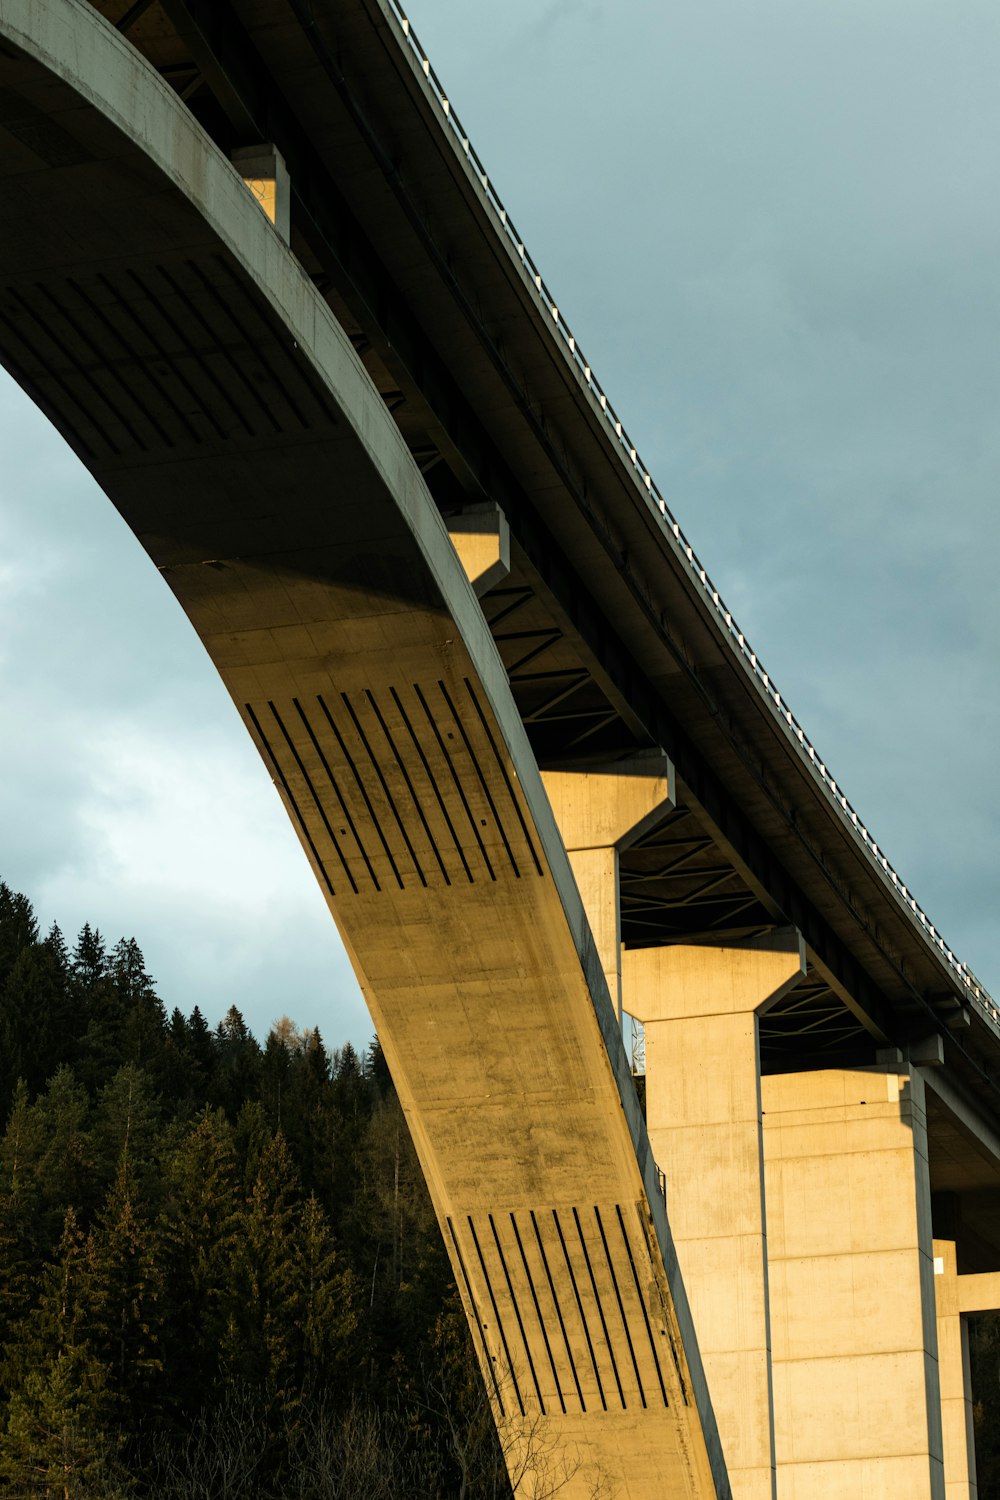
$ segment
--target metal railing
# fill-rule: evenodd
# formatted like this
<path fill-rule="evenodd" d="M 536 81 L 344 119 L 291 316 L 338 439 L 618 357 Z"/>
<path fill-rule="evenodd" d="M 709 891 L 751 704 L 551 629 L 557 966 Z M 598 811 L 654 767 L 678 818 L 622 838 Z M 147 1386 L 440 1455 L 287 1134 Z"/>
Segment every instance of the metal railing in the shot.
<path fill-rule="evenodd" d="M 1000 1008 L 970 969 L 955 956 L 895 870 L 832 775 L 770 679 L 688 541 L 596 377 L 490 179 L 398 0 L 386 0 L 406 45 L 418 63 L 429 95 L 436 103 L 446 130 L 451 133 L 480 185 L 499 232 L 510 242 L 542 307 L 554 337 L 570 359 L 604 419 L 639 487 L 644 490 L 678 556 L 682 559 L 733 648 L 788 737 L 836 807 L 848 831 L 854 836 L 887 886 L 950 967 L 971 1001 L 1000 1030 Z"/>

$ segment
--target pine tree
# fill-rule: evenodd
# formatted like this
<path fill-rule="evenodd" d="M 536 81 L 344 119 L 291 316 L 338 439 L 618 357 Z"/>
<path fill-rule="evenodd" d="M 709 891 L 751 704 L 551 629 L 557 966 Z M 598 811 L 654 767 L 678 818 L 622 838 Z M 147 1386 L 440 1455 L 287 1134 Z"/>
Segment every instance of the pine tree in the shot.
<path fill-rule="evenodd" d="M 26 1316 L 30 1306 L 35 1277 L 38 1200 L 36 1176 L 43 1140 L 37 1112 L 32 1108 L 27 1088 L 22 1079 L 17 1085 L 6 1129 L 0 1143 L 0 1350 L 9 1344 L 12 1329 Z"/>
<path fill-rule="evenodd" d="M 166 1026 L 166 1013 L 162 1002 L 156 993 L 154 982 L 146 970 L 144 956 L 135 938 L 121 938 L 112 951 L 109 962 L 109 977 L 124 1021 L 123 1054 L 126 1060 L 148 1069 L 154 1069 L 161 1057 Z"/>
<path fill-rule="evenodd" d="M 119 1441 L 111 1436 L 113 1416 L 106 1369 L 91 1351 L 86 1335 L 87 1247 L 72 1209 L 66 1213 L 57 1252 L 44 1270 L 38 1306 L 23 1321 L 10 1346 L 6 1362 L 11 1393 L 5 1430 L 0 1435 L 0 1472 L 14 1495 L 98 1496 L 110 1492 L 109 1473 Z"/>
<path fill-rule="evenodd" d="M 386 1059 L 377 1035 L 374 1035 L 364 1058 L 364 1075 L 373 1082 L 379 1097 L 384 1097 L 392 1087 L 391 1077 Z"/>
<path fill-rule="evenodd" d="M 331 1376 L 336 1372 L 343 1376 L 359 1346 L 361 1288 L 351 1267 L 340 1268 L 329 1222 L 315 1195 L 310 1194 L 295 1225 L 292 1244 L 295 1305 L 294 1319 L 298 1337 L 299 1387 L 314 1394 L 322 1387 L 331 1395 Z"/>
<path fill-rule="evenodd" d="M 69 952 L 61 929 L 57 922 L 53 922 L 44 941 L 51 951 L 62 972 L 68 979 L 70 972 L 71 962 Z"/>
<path fill-rule="evenodd" d="M 15 892 L 0 880 L 0 991 L 23 949 L 34 944 L 38 938 L 38 927 L 31 904 L 26 896 Z"/>
<path fill-rule="evenodd" d="M 106 1373 L 84 1348 L 77 1347 L 49 1355 L 27 1373 L 23 1387 L 11 1395 L 5 1430 L 0 1435 L 0 1477 L 8 1484 L 3 1493 L 16 1497 L 58 1496 L 65 1500 L 109 1500 L 121 1491 L 122 1476 L 115 1457 L 121 1441 L 115 1437 L 105 1387 Z"/>
<path fill-rule="evenodd" d="M 211 1032 L 199 1007 L 195 1006 L 190 1015 L 187 1026 L 187 1047 L 188 1055 L 195 1068 L 201 1091 L 206 1092 L 210 1087 L 214 1076 L 216 1061 L 216 1053 Z"/>
<path fill-rule="evenodd" d="M 211 1392 L 217 1376 L 219 1350 L 231 1321 L 233 1301 L 243 1298 L 243 1289 L 233 1281 L 232 1266 L 239 1243 L 242 1205 L 232 1128 L 221 1111 L 205 1109 L 181 1138 L 164 1161 L 164 1196 L 157 1230 L 165 1276 L 164 1304 L 163 1359 L 170 1376 L 170 1406 L 182 1411 Z"/>
<path fill-rule="evenodd" d="M 147 1074 L 132 1062 L 123 1065 L 100 1091 L 92 1120 L 92 1138 L 94 1163 L 105 1184 L 111 1184 L 124 1161 L 145 1192 L 150 1192 L 150 1180 L 157 1172 L 154 1149 L 160 1122 L 160 1106 Z"/>
<path fill-rule="evenodd" d="M 36 1171 L 39 1208 L 37 1221 L 40 1242 L 46 1254 L 57 1240 L 67 1206 L 85 1210 L 93 1204 L 96 1192 L 89 1121 L 90 1107 L 86 1091 L 66 1064 L 55 1073 L 34 1107 L 42 1140 Z"/>
<path fill-rule="evenodd" d="M 79 935 L 71 957 L 70 971 L 75 989 L 80 996 L 85 997 L 107 976 L 107 957 L 105 945 L 100 933 L 86 922 Z"/>
<path fill-rule="evenodd" d="M 236 1118 L 242 1106 L 248 1099 L 259 1095 L 262 1057 L 259 1045 L 251 1034 L 240 1011 L 232 1005 L 215 1032 L 215 1077 L 213 1091 L 214 1100 L 224 1108 L 230 1118 Z"/>
<path fill-rule="evenodd" d="M 95 1093 L 126 1059 L 127 1046 L 126 1025 L 127 1013 L 125 1000 L 114 981 L 103 937 L 87 923 L 81 931 L 71 957 L 70 988 L 85 1024 L 78 1065 L 80 1076 L 90 1090 Z"/>
<path fill-rule="evenodd" d="M 223 1349 L 223 1365 L 227 1379 L 241 1379 L 260 1395 L 269 1430 L 275 1433 L 290 1419 L 299 1399 L 295 1337 L 296 1294 L 292 1242 L 300 1191 L 296 1171 L 283 1136 L 279 1132 L 264 1148 L 249 1187 L 241 1219 L 240 1234 L 231 1269 L 233 1278 L 233 1310 Z"/>
<path fill-rule="evenodd" d="M 155 1377 L 163 1370 L 160 1347 L 164 1275 L 159 1256 L 158 1237 L 140 1198 L 128 1142 L 124 1143 L 117 1173 L 87 1241 L 89 1280 L 88 1333 L 92 1349 L 109 1373 L 109 1382 L 118 1400 L 131 1408 L 129 1425 L 135 1428 L 152 1409 Z"/>
<path fill-rule="evenodd" d="M 0 1004 L 0 1105 L 4 1116 L 16 1078 L 24 1078 L 32 1092 L 37 1092 L 58 1065 L 67 1058 L 73 1044 L 73 1007 L 68 992 L 65 973 L 53 948 L 48 942 L 30 944 L 22 949 L 7 978 Z"/>

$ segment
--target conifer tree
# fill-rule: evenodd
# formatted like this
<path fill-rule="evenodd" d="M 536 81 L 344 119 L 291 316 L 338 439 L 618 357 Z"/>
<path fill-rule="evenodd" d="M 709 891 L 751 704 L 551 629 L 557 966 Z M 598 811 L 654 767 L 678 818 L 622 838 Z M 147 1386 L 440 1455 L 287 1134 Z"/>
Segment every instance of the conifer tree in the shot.
<path fill-rule="evenodd" d="M 130 1425 L 136 1427 L 152 1409 L 155 1378 L 163 1369 L 160 1346 L 164 1273 L 160 1262 L 158 1236 L 141 1202 L 128 1141 L 123 1146 L 117 1172 L 87 1242 L 88 1288 L 87 1327 L 92 1349 L 109 1373 L 109 1380 L 119 1400 L 130 1406 Z"/>
<path fill-rule="evenodd" d="M 232 1129 L 221 1110 L 204 1110 L 164 1159 L 163 1199 L 158 1228 L 165 1279 L 163 1333 L 164 1363 L 170 1374 L 169 1404 L 180 1411 L 196 1397 L 210 1395 L 216 1379 L 219 1351 L 232 1317 L 232 1303 L 244 1294 L 233 1278 L 232 1267 L 239 1241 L 242 1207 Z"/>
<path fill-rule="evenodd" d="M 195 1068 L 202 1090 L 207 1091 L 211 1084 L 215 1072 L 216 1055 L 211 1031 L 198 1005 L 193 1008 L 187 1024 L 187 1035 L 186 1042 L 188 1055 Z"/>
<path fill-rule="evenodd" d="M 53 922 L 44 940 L 45 944 L 49 947 L 61 970 L 68 980 L 71 963 L 69 952 L 61 928 L 57 922 Z"/>
<path fill-rule="evenodd" d="M 42 1133 L 37 1113 L 32 1108 L 26 1084 L 21 1079 L 17 1084 L 6 1128 L 0 1142 L 0 1350 L 8 1346 L 12 1329 L 29 1311 L 35 1278 L 38 1199 L 36 1179 L 37 1166 L 42 1147 Z M 0 1389 L 3 1383 L 0 1369 Z"/>
<path fill-rule="evenodd" d="M 232 1005 L 215 1032 L 215 1076 L 213 1094 L 215 1101 L 222 1105 L 230 1118 L 235 1118 L 246 1100 L 259 1094 L 261 1066 L 261 1049 L 251 1034 L 240 1011 Z"/>
<path fill-rule="evenodd" d="M 27 1373 L 23 1386 L 11 1395 L 5 1428 L 0 1434 L 0 1479 L 6 1481 L 5 1495 L 21 1497 L 58 1496 L 62 1500 L 110 1500 L 121 1493 L 122 1472 L 115 1458 L 121 1445 L 120 1434 L 116 1438 L 105 1392 L 105 1371 L 81 1347 L 50 1354 Z"/>
<path fill-rule="evenodd" d="M 166 1016 L 163 1004 L 156 992 L 153 980 L 146 970 L 144 956 L 135 938 L 121 938 L 112 951 L 109 962 L 109 977 L 115 994 L 116 1008 L 122 1014 L 124 1029 L 121 1048 L 124 1059 L 148 1069 L 155 1069 L 162 1050 Z"/>
<path fill-rule="evenodd" d="M 44 1270 L 39 1301 L 13 1338 L 7 1360 L 10 1394 L 6 1425 L 0 1437 L 0 1472 L 14 1495 L 96 1496 L 110 1492 L 109 1473 L 120 1439 L 115 1437 L 107 1368 L 93 1354 L 86 1335 L 87 1247 L 73 1210 L 68 1209 L 56 1254 Z"/>
<path fill-rule="evenodd" d="M 23 949 L 35 943 L 38 938 L 38 926 L 31 904 L 26 896 L 13 891 L 5 882 L 0 881 L 0 991 Z"/>
<path fill-rule="evenodd" d="M 111 1185 L 123 1160 L 148 1197 L 152 1195 L 151 1181 L 158 1171 L 154 1150 L 160 1119 L 160 1107 L 147 1073 L 130 1061 L 123 1065 L 100 1091 L 91 1119 L 91 1131 L 94 1165 L 104 1184 Z"/>
<path fill-rule="evenodd" d="M 361 1287 L 349 1265 L 341 1269 L 333 1241 L 331 1226 L 315 1195 L 310 1194 L 295 1225 L 292 1246 L 296 1329 L 298 1337 L 299 1385 L 302 1390 L 315 1394 L 325 1382 L 327 1396 L 331 1394 L 331 1375 L 335 1372 L 343 1376 L 359 1347 Z"/>
<path fill-rule="evenodd" d="M 78 1065 L 80 1077 L 93 1093 L 100 1088 L 126 1059 L 126 1003 L 114 981 L 104 941 L 99 932 L 86 923 L 80 933 L 70 961 L 70 988 L 85 1024 Z"/>
<path fill-rule="evenodd" d="M 58 1238 L 65 1210 L 68 1205 L 85 1210 L 93 1204 L 96 1191 L 90 1130 L 90 1106 L 86 1091 L 68 1065 L 62 1065 L 55 1073 L 34 1107 L 42 1136 L 42 1144 L 36 1170 L 36 1181 L 39 1198 L 38 1225 L 42 1244 L 47 1252 Z"/>
<path fill-rule="evenodd" d="M 98 930 L 92 929 L 89 923 L 84 923 L 71 956 L 70 970 L 73 983 L 78 995 L 85 997 L 107 976 L 107 956 L 104 941 Z"/>
<path fill-rule="evenodd" d="M 37 1092 L 59 1064 L 66 1059 L 73 1045 L 74 1008 L 68 994 L 66 975 L 52 946 L 44 941 L 23 947 L 7 978 L 0 1003 L 0 1104 L 5 1112 L 16 1078 L 24 1078 L 32 1092 Z"/>
<path fill-rule="evenodd" d="M 292 1417 L 300 1394 L 295 1377 L 297 1366 L 295 1338 L 296 1286 L 293 1235 L 297 1215 L 299 1191 L 297 1175 L 284 1138 L 280 1132 L 266 1143 L 249 1184 L 232 1271 L 235 1296 L 231 1322 L 224 1342 L 223 1361 L 227 1379 L 243 1379 L 261 1397 L 263 1416 L 274 1433 Z"/>

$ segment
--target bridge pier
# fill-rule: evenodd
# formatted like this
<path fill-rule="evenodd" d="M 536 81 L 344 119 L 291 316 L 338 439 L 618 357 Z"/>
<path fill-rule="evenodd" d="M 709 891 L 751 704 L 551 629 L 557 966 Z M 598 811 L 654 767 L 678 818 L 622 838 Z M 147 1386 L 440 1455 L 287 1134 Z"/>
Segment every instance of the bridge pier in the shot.
<path fill-rule="evenodd" d="M 869 1068 L 768 1076 L 762 1082 L 776 1449 L 779 1500 L 856 1500 L 856 1496 L 945 1500 L 924 1082 L 918 1069 L 895 1062 Z"/>
<path fill-rule="evenodd" d="M 981 1281 L 981 1277 L 958 1277 L 955 1240 L 935 1239 L 933 1243 L 942 1423 L 942 1437 L 946 1500 L 976 1500 L 977 1492 L 968 1329 L 960 1298 L 966 1283 Z"/>
<path fill-rule="evenodd" d="M 736 1500 L 770 1500 L 775 1492 L 775 1471 L 757 1017 L 798 983 L 806 968 L 799 932 L 789 928 L 764 939 L 732 946 L 679 946 L 627 951 L 623 961 L 627 1009 L 645 1023 L 647 1127 L 654 1156 L 665 1174 L 670 1217 Z"/>
<path fill-rule="evenodd" d="M 663 751 L 655 750 L 607 765 L 543 770 L 542 779 L 570 862 L 620 1023 L 622 1015 L 622 962 L 619 867 L 619 853 L 642 836 L 657 818 L 672 806 L 673 767 Z"/>

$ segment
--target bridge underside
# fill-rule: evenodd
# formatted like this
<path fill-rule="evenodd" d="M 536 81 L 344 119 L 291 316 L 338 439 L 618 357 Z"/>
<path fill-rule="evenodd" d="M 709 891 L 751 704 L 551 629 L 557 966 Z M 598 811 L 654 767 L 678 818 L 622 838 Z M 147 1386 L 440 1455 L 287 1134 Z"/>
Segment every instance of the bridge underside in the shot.
<path fill-rule="evenodd" d="M 452 161 L 378 0 L 154 0 L 0 2 L 0 165 L 6 196 L 0 251 L 0 359 L 53 420 L 124 516 L 193 621 L 261 753 L 355 962 L 411 1124 L 511 1462 L 577 1469 L 563 1494 L 582 1499 L 604 1478 L 624 1497 L 728 1494 L 716 1431 L 649 1143 L 668 1174 L 668 1200 L 736 1494 L 769 1500 L 776 1472 L 802 1496 L 884 1492 L 941 1495 L 940 1410 L 963 1407 L 960 1320 L 1000 1267 L 1000 1140 L 993 1135 L 1000 1032 L 949 985 L 937 958 L 779 736 L 688 596 L 631 475 L 595 433 L 591 397 L 522 296 L 523 267 L 478 230 L 464 159 Z M 292 171 L 280 234 L 268 224 L 226 157 L 276 140 Z M 486 500 L 509 530 L 509 549 L 476 598 L 452 544 Z M 618 1030 L 617 993 L 648 1025 L 647 1133 Z M 659 764 L 672 759 L 669 783 L 650 769 L 641 817 L 608 835 L 613 788 Z M 867 1288 L 905 1284 L 899 1311 L 862 1316 Z M 864 1425 L 906 1369 L 907 1391 L 877 1433 Z M 823 1364 L 822 1421 L 806 1408 Z M 815 1318 L 817 1285 L 835 1311 Z"/>
<path fill-rule="evenodd" d="M 968 1018 L 921 943 L 901 929 L 898 903 L 866 888 L 852 835 L 813 820 L 808 788 L 762 739 L 752 692 L 727 680 L 726 653 L 659 568 L 660 541 L 627 518 L 637 508 L 632 477 L 602 440 L 607 424 L 555 348 L 516 256 L 481 219 L 480 185 L 428 106 L 422 67 L 399 44 L 386 0 L 267 0 L 95 0 L 94 9 L 121 27 L 224 153 L 260 140 L 276 142 L 290 169 L 292 249 L 354 346 L 445 518 L 482 499 L 500 504 L 511 526 L 511 573 L 484 606 L 536 759 L 543 766 L 570 756 L 604 761 L 651 746 L 664 746 L 676 766 L 676 809 L 645 852 L 634 848 L 622 862 L 623 939 L 628 944 L 740 940 L 793 922 L 807 939 L 809 980 L 761 1024 L 761 1054 L 764 1071 L 872 1062 L 878 1046 L 905 1043 Z M 992 1111 L 1000 1040 L 988 1027 L 956 1032 L 949 1048 L 968 1091 Z"/>
<path fill-rule="evenodd" d="M 633 1500 L 729 1493 L 653 1163 L 603 973 L 497 650 L 413 457 L 342 329 L 236 175 L 155 72 L 80 0 L 56 0 L 42 8 L 0 4 L 0 155 L 6 226 L 0 245 L 0 357 L 78 452 L 149 553 L 197 629 L 265 761 L 352 955 L 412 1128 L 512 1461 L 578 1469 L 562 1493 L 587 1496 L 601 1478 Z"/>

